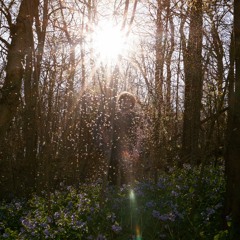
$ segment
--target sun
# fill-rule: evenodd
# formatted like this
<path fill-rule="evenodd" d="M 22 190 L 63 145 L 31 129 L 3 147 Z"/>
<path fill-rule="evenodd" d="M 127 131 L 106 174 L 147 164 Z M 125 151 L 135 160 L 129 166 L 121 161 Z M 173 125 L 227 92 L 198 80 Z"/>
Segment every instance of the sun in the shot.
<path fill-rule="evenodd" d="M 97 26 L 93 36 L 93 46 L 94 50 L 99 58 L 100 61 L 105 62 L 113 61 L 117 60 L 119 56 L 123 56 L 125 53 L 127 49 L 127 40 L 126 36 L 119 26 L 115 25 L 114 25 L 110 22 L 102 22 L 101 25 Z"/>

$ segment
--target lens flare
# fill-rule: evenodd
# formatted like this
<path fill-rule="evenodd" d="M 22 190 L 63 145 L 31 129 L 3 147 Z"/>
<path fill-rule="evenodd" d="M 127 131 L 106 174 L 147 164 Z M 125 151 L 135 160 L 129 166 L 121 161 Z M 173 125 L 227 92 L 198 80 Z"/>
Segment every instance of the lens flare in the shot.
<path fill-rule="evenodd" d="M 135 195 L 133 190 L 131 188 L 130 193 L 130 200 L 134 200 L 135 199 Z"/>
<path fill-rule="evenodd" d="M 110 22 L 105 21 L 107 22 L 102 22 L 96 29 L 94 34 L 93 39 L 94 48 L 98 55 L 101 61 L 109 61 L 116 60 L 119 56 L 123 54 L 126 48 L 126 38 L 123 31 L 121 30 L 119 26 L 115 26 Z"/>
<path fill-rule="evenodd" d="M 137 224 L 136 229 L 136 240 L 141 240 L 142 238 L 141 237 L 140 228 Z"/>

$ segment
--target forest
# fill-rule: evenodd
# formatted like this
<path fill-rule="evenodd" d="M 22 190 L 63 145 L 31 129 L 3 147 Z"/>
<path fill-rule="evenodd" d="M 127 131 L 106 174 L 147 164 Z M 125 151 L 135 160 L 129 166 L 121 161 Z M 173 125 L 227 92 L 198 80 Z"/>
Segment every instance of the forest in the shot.
<path fill-rule="evenodd" d="M 173 239 L 192 240 L 196 239 L 223 240 L 240 240 L 240 21 L 240 1 L 236 0 L 22 0 L 0 0 L 0 239 L 14 239 L 146 240 Z"/>

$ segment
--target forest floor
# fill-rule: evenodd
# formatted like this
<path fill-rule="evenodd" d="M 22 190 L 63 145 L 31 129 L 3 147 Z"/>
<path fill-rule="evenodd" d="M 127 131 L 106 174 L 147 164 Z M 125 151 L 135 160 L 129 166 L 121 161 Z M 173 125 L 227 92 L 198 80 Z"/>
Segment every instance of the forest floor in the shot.
<path fill-rule="evenodd" d="M 227 239 L 227 231 L 221 231 L 225 184 L 223 167 L 208 166 L 202 175 L 199 168 L 192 168 L 187 165 L 182 169 L 173 169 L 168 173 L 162 174 L 156 184 L 150 181 L 136 182 L 135 187 L 125 186 L 116 189 L 110 188 L 106 190 L 104 200 L 102 196 L 102 189 L 101 184 L 83 184 L 77 187 L 67 186 L 62 183 L 58 190 L 49 193 L 43 192 L 39 195 L 33 194 L 29 199 L 14 199 L 10 202 L 0 201 L 0 239 L 50 239 L 115 240 L 139 240 L 180 239 L 186 240 L 201 239 Z"/>

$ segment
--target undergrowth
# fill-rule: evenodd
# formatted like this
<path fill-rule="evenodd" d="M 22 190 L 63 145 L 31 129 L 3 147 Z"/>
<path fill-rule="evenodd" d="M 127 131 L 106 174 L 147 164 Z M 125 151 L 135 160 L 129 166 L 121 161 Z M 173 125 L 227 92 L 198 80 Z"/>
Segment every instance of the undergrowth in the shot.
<path fill-rule="evenodd" d="M 123 186 L 119 189 L 109 187 L 103 200 L 102 196 L 102 189 L 101 184 L 82 184 L 78 187 L 66 186 L 62 183 L 61 188 L 50 193 L 44 192 L 40 195 L 33 195 L 28 199 L 14 199 L 10 202 L 2 201 L 0 205 L 0 239 L 64 239 L 101 240 L 105 239 L 112 240 L 141 240 L 176 239 L 190 240 L 197 239 L 227 239 L 227 231 L 221 231 L 221 226 L 225 186 L 222 167 L 210 167 L 206 168 L 201 178 L 200 169 L 185 165 L 183 169 L 171 169 L 169 173 L 162 173 L 156 184 L 150 181 L 137 182 L 132 186 Z"/>

